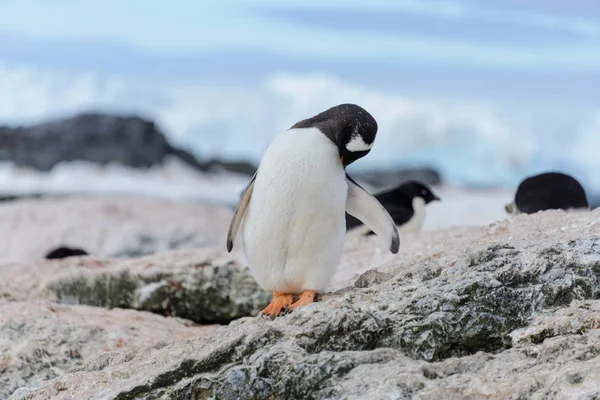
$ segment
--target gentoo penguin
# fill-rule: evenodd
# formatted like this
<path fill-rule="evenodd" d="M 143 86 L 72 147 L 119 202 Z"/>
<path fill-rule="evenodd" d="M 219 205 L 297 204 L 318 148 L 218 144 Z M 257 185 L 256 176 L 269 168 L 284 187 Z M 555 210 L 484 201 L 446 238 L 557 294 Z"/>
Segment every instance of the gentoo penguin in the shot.
<path fill-rule="evenodd" d="M 77 248 L 72 248 L 61 246 L 51 250 L 45 255 L 45 259 L 60 259 L 73 256 L 81 256 L 88 255 L 87 251 Z"/>
<path fill-rule="evenodd" d="M 230 252 L 241 224 L 244 251 L 252 274 L 261 287 L 273 292 L 273 300 L 263 311 L 264 315 L 277 316 L 285 306 L 291 310 L 313 302 L 315 293 L 321 293 L 326 289 L 336 270 L 341 257 L 345 234 L 345 211 L 362 221 L 379 236 L 393 254 L 399 251 L 399 234 L 390 215 L 376 199 L 353 180 L 344 170 L 348 165 L 369 153 L 374 143 L 378 127 L 374 118 L 365 109 L 353 104 L 341 104 L 300 122 L 276 136 L 266 149 L 257 171 L 242 194 L 233 216 L 227 238 L 227 248 Z M 293 295 L 300 294 L 299 299 L 293 303 Z"/>
<path fill-rule="evenodd" d="M 391 216 L 399 230 L 400 233 L 415 232 L 420 231 L 424 222 L 425 214 L 425 205 L 433 201 L 440 201 L 440 198 L 426 185 L 420 182 L 414 180 L 410 180 L 401 184 L 395 188 L 390 190 L 375 194 L 375 198 L 381 203 Z M 366 236 L 374 233 L 358 220 L 350 215 L 346 214 L 346 227 L 347 231 L 359 231 Z"/>
<path fill-rule="evenodd" d="M 568 210 L 571 209 L 589 209 L 589 206 L 586 194 L 580 183 L 574 178 L 566 174 L 555 172 L 548 172 L 529 177 L 522 181 L 518 187 L 515 197 L 514 202 L 510 203 L 505 206 L 506 211 L 510 214 L 514 214 L 523 213 L 530 214 L 545 210 L 556 209 Z"/>

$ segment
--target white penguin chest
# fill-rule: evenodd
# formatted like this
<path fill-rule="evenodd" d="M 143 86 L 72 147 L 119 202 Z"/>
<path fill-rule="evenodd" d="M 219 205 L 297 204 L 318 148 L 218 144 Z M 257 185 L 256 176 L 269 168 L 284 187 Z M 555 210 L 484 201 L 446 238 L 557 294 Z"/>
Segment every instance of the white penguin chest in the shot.
<path fill-rule="evenodd" d="M 337 147 L 316 128 L 288 130 L 274 139 L 265 152 L 258 171 L 243 227 L 244 249 L 254 276 L 263 287 L 296 290 L 309 284 L 313 286 L 326 286 L 339 262 L 343 245 L 345 229 L 345 208 L 348 189 L 344 169 L 340 161 Z M 324 272 L 316 275 L 311 271 L 320 270 Z"/>
<path fill-rule="evenodd" d="M 425 207 L 426 205 L 424 199 L 420 197 L 414 197 L 412 201 L 412 205 L 414 213 L 412 217 L 404 224 L 399 227 L 399 232 L 403 233 L 414 232 L 418 232 L 421 230 L 424 223 L 425 215 Z"/>

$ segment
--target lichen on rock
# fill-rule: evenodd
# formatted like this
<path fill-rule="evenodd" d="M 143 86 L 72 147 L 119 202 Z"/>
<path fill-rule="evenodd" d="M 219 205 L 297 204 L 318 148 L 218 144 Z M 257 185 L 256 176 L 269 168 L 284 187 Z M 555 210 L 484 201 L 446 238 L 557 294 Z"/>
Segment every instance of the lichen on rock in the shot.
<path fill-rule="evenodd" d="M 201 323 L 226 323 L 242 316 L 255 315 L 268 304 L 270 294 L 261 290 L 247 270 L 231 262 L 214 265 L 208 262 L 199 262 L 190 264 L 184 263 L 173 268 L 169 265 L 157 272 L 155 267 L 152 273 L 120 267 L 95 273 L 69 274 L 55 280 L 47 287 L 61 303 L 85 304 L 109 308 L 118 307 L 149 311 L 168 316 L 175 316 Z"/>

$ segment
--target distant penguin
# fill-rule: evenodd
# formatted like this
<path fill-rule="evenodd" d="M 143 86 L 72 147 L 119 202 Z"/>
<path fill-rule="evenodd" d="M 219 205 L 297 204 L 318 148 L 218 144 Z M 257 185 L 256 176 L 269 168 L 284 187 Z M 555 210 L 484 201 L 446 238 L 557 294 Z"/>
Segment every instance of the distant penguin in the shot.
<path fill-rule="evenodd" d="M 589 209 L 589 206 L 586 194 L 580 183 L 574 178 L 566 174 L 555 172 L 550 172 L 529 177 L 522 181 L 518 187 L 514 202 L 510 203 L 505 206 L 505 210 L 510 214 L 516 214 L 521 213 L 530 214 L 545 210 L 558 209 L 564 210 L 577 209 Z"/>
<path fill-rule="evenodd" d="M 359 186 L 344 170 L 348 165 L 369 153 L 374 143 L 377 131 L 377 122 L 365 109 L 353 104 L 343 104 L 331 108 L 311 118 L 300 121 L 274 138 L 265 151 L 258 169 L 240 198 L 230 226 L 227 238 L 227 250 L 231 251 L 235 237 L 241 225 L 244 250 L 252 274 L 262 288 L 273 291 L 273 299 L 262 314 L 276 316 L 287 306 L 290 310 L 313 302 L 315 294 L 325 291 L 340 262 L 345 236 L 345 211 L 362 221 L 379 236 L 393 254 L 399 251 L 399 235 L 392 218 L 376 198 Z M 302 293 L 297 301 L 293 303 L 293 294 Z"/>
<path fill-rule="evenodd" d="M 381 203 L 391 216 L 399 230 L 400 233 L 417 232 L 421 230 L 425 219 L 425 205 L 435 201 L 440 201 L 440 198 L 426 185 L 420 182 L 414 180 L 410 180 L 401 184 L 395 188 L 390 190 L 375 194 L 375 198 Z M 360 221 L 350 215 L 346 214 L 346 230 L 354 232 L 359 231 L 363 234 L 368 235 L 374 234 L 371 230 L 363 225 Z"/>
<path fill-rule="evenodd" d="M 73 256 L 85 256 L 89 254 L 85 251 L 78 248 L 72 248 L 61 246 L 51 250 L 45 255 L 45 259 L 49 260 L 52 259 L 61 259 Z"/>

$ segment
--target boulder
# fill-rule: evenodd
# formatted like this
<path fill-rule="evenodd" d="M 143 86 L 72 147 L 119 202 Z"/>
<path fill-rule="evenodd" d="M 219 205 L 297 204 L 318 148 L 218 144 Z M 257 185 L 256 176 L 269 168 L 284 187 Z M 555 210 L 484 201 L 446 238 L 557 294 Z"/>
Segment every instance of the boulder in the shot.
<path fill-rule="evenodd" d="M 159 399 L 323 399 L 552 398 L 562 399 L 597 398 L 600 393 L 600 210 L 593 212 L 567 213 L 557 210 L 519 216 L 484 227 L 423 234 L 385 265 L 338 290 L 320 297 L 319 301 L 273 320 L 258 316 L 242 318 L 218 329 L 212 336 L 170 344 L 163 347 L 104 354 L 79 371 L 18 389 L 10 399 L 85 398 L 120 399 L 148 398 Z"/>
<path fill-rule="evenodd" d="M 400 168 L 396 169 L 386 169 L 363 171 L 351 172 L 350 175 L 356 180 L 365 183 L 375 191 L 380 191 L 389 189 L 409 180 L 416 180 L 431 186 L 436 186 L 442 184 L 442 179 L 439 172 L 432 168 Z"/>
<path fill-rule="evenodd" d="M 99 113 L 83 113 L 72 117 L 48 122 L 26 127 L 0 127 L 0 161 L 10 161 L 20 166 L 26 166 L 43 171 L 48 171 L 61 161 L 87 161 L 103 164 L 115 162 L 128 166 L 146 168 L 156 164 L 160 164 L 167 155 L 178 153 L 186 155 L 183 160 L 200 169 L 201 165 L 192 155 L 170 145 L 164 135 L 153 121 L 136 116 L 114 115 Z"/>
<path fill-rule="evenodd" d="M 93 360 L 100 369 L 102 363 L 108 366 L 117 354 L 123 354 L 123 350 L 145 349 L 149 347 L 157 349 L 172 343 L 206 336 L 215 330 L 216 326 L 195 326 L 189 321 L 128 310 L 107 310 L 90 306 L 61 305 L 45 301 L 10 302 L 0 299 L 0 398 L 5 399 L 20 386 L 39 384 L 43 381 L 67 374 L 82 369 Z M 96 358 L 103 353 L 104 360 Z"/>
<path fill-rule="evenodd" d="M 50 300 L 60 304 L 80 304 L 110 308 L 127 308 L 184 318 L 201 323 L 227 323 L 237 318 L 258 314 L 269 302 L 270 294 L 261 290 L 242 263 L 233 255 L 224 255 L 222 250 L 208 248 L 200 250 L 166 252 L 129 260 L 86 257 L 74 257 L 37 263 L 0 265 L 0 273 L 9 278 L 0 282 L 0 294 L 8 299 L 24 301 L 30 299 Z"/>
<path fill-rule="evenodd" d="M 0 126 L 0 161 L 9 161 L 19 166 L 32 168 L 41 171 L 48 171 L 58 164 L 65 161 L 85 161 L 101 164 L 115 163 L 136 168 L 146 168 L 163 164 L 167 157 L 173 157 L 200 171 L 210 172 L 223 170 L 252 176 L 257 166 L 244 160 L 235 161 L 213 160 L 200 161 L 191 152 L 173 145 L 153 120 L 136 115 L 121 115 L 97 112 L 85 112 L 67 118 L 57 119 L 35 125 L 14 127 Z M 5 196 L 5 200 L 9 200 L 11 196 Z"/>

